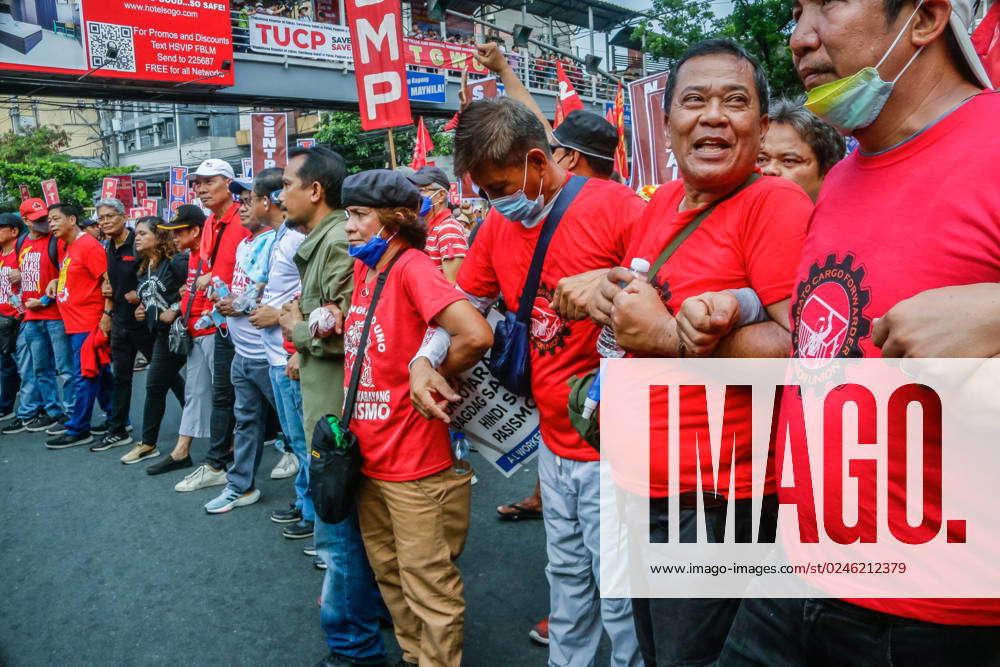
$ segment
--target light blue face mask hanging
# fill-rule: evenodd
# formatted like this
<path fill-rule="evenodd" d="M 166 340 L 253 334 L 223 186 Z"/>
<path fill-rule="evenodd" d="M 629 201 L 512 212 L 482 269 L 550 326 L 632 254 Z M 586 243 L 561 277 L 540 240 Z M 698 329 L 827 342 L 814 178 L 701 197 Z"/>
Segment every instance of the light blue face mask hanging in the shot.
<path fill-rule="evenodd" d="M 544 208 L 545 200 L 542 190 L 544 178 L 540 183 L 538 196 L 534 200 L 528 199 L 524 191 L 526 185 L 527 169 L 527 154 L 525 160 L 525 174 L 521 189 L 514 193 L 490 201 L 493 208 L 497 209 L 499 213 L 509 220 L 524 223 L 534 220 L 537 224 L 537 217 Z M 534 225 L 524 225 L 529 227 Z"/>
<path fill-rule="evenodd" d="M 809 110 L 846 135 L 857 129 L 867 127 L 875 121 L 889 98 L 896 82 L 901 78 L 924 48 L 922 45 L 892 81 L 884 81 L 879 74 L 878 69 L 892 52 L 903 36 L 910 23 L 922 4 L 921 0 L 879 62 L 873 67 L 866 67 L 850 76 L 818 86 L 809 91 L 804 106 Z"/>

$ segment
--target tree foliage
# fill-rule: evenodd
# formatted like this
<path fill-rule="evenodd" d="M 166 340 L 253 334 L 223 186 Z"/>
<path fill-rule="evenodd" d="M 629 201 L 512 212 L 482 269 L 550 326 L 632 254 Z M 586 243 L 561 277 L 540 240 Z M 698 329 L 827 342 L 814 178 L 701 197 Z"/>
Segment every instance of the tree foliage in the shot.
<path fill-rule="evenodd" d="M 69 136 L 65 131 L 46 126 L 42 126 L 26 134 L 20 134 L 10 131 L 0 136 L 0 162 L 28 163 L 37 159 L 46 158 L 57 161 L 69 161 L 69 156 L 58 151 L 69 146 Z"/>
<path fill-rule="evenodd" d="M 385 168 L 389 163 L 387 130 L 362 131 L 359 113 L 339 111 L 322 113 L 315 139 L 340 153 L 346 160 L 349 174 L 369 169 Z M 416 126 L 412 125 L 393 129 L 398 165 L 411 163 L 415 144 Z M 443 155 L 452 153 L 453 142 L 451 134 L 440 131 L 446 120 L 424 118 L 435 148 L 431 155 Z"/>
<path fill-rule="evenodd" d="M 27 185 L 32 197 L 42 197 L 41 181 L 51 179 L 56 181 L 61 201 L 85 208 L 93 205 L 95 193 L 104 177 L 132 172 L 136 167 L 120 167 L 88 168 L 69 161 L 46 157 L 33 160 L 27 163 L 0 162 L 0 210 L 7 211 L 17 210 L 21 200 L 19 185 Z"/>
<path fill-rule="evenodd" d="M 710 37 L 725 37 L 739 43 L 760 61 L 767 74 L 773 97 L 785 97 L 796 98 L 804 91 L 793 66 L 788 42 L 793 28 L 790 5 L 786 0 L 734 0 L 733 11 L 727 16 L 717 19 L 711 14 L 709 0 L 653 0 L 653 6 L 649 13 L 656 18 L 644 21 L 635 31 L 634 38 L 640 38 L 645 34 L 647 51 L 653 56 L 675 61 L 689 44 Z"/>

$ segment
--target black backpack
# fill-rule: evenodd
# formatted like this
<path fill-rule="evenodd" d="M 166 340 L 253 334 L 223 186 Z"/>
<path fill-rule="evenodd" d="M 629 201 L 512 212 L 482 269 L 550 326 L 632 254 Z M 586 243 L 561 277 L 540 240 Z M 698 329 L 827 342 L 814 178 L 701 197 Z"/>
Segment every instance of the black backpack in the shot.
<path fill-rule="evenodd" d="M 58 255 L 58 239 L 53 235 L 49 236 L 48 253 L 50 260 L 55 268 L 58 270 L 60 266 Z M 22 234 L 17 240 L 15 246 L 16 253 L 19 259 L 20 257 L 21 250 L 28 237 L 28 234 Z"/>

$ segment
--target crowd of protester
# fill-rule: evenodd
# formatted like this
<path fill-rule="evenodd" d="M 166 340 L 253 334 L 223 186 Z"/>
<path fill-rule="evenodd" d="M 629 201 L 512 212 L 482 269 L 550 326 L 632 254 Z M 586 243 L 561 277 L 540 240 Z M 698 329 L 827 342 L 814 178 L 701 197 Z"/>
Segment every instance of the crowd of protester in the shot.
<path fill-rule="evenodd" d="M 406 664 L 458 666 L 462 661 L 465 603 L 459 559 L 469 527 L 472 474 L 450 439 L 446 404 L 459 398 L 447 380 L 481 360 L 495 340 L 484 314 L 494 306 L 516 314 L 539 238 L 551 238 L 532 303 L 530 390 L 542 419 L 537 488 L 526 499 L 496 508 L 501 521 L 544 521 L 550 613 L 530 634 L 548 647 L 551 666 L 590 665 L 606 633 L 613 665 L 902 665 L 997 664 L 1000 659 L 1000 607 L 995 599 L 625 599 L 600 597 L 599 451 L 573 410 L 574 382 L 598 368 L 600 328 L 610 325 L 621 348 L 633 357 L 832 357 L 823 323 L 808 320 L 803 289 L 831 262 L 865 282 L 856 330 L 834 352 L 841 357 L 998 355 L 997 313 L 974 306 L 996 298 L 1000 272 L 995 188 L 1000 140 L 992 129 L 1000 104 L 980 63 L 964 49 L 972 4 L 926 0 L 914 7 L 886 0 L 883 10 L 830 13 L 811 0 L 797 3 L 791 49 L 807 90 L 885 61 L 892 95 L 805 101 L 770 100 L 767 78 L 756 60 L 732 42 L 715 38 L 689 46 L 671 72 L 664 100 L 670 144 L 682 178 L 659 186 L 648 201 L 617 181 L 614 171 L 615 129 L 600 116 L 577 110 L 553 130 L 496 45 L 480 45 L 478 58 L 506 84 L 507 97 L 469 103 L 461 112 L 455 136 L 455 175 L 468 174 L 491 203 L 488 212 L 466 205 L 456 217 L 448 203 L 449 176 L 439 168 L 349 173 L 342 156 L 322 146 L 293 149 L 285 169 L 267 169 L 246 182 L 224 160 L 207 159 L 190 176 L 202 207 L 183 205 L 167 220 L 150 215 L 129 225 L 119 200 L 96 202 L 97 241 L 76 207 L 30 199 L 0 219 L 0 411 L 10 418 L 2 433 L 47 432 L 50 450 L 88 444 L 94 453 L 130 445 L 122 464 L 152 460 L 150 476 L 191 469 L 173 488 L 180 493 L 221 486 L 204 511 L 220 515 L 260 500 L 256 477 L 265 444 L 280 431 L 285 456 L 272 476 L 294 476 L 294 502 L 269 516 L 326 571 L 320 601 L 331 666 L 382 664 L 387 655 L 379 624 L 391 622 Z M 346 519 L 326 523 L 319 514 L 308 462 L 336 421 L 350 431 L 361 454 L 361 483 Z M 138 353 L 149 359 L 139 437 L 129 426 L 133 368 Z M 170 453 L 159 452 L 160 425 L 170 393 L 183 408 L 176 444 Z M 667 497 L 653 488 L 647 501 L 651 536 L 667 537 Z M 696 531 L 697 503 L 680 502 L 682 530 Z M 622 267 L 666 255 L 645 279 Z M 190 444 L 208 437 L 208 452 L 195 467 Z M 845 158 L 843 134 L 853 134 L 860 147 Z M 762 515 L 776 515 L 777 496 L 764 497 Z M 748 489 L 731 498 L 738 508 L 753 501 Z M 705 500 L 709 517 L 728 509 Z M 858 49 L 851 35 L 862 35 L 872 48 Z M 107 419 L 92 425 L 95 401 Z"/>

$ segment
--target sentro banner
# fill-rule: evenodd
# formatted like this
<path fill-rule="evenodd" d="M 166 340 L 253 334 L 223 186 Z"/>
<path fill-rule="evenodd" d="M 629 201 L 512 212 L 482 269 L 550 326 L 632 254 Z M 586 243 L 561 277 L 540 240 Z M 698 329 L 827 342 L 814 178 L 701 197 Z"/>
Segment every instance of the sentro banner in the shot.
<path fill-rule="evenodd" d="M 345 0 L 345 7 L 352 40 L 352 49 L 360 108 L 362 128 L 366 130 L 378 129 L 413 124 L 407 92 L 401 19 L 400 0 Z"/>
<path fill-rule="evenodd" d="M 284 168 L 287 162 L 288 147 L 287 130 L 287 117 L 285 113 L 252 113 L 251 118 L 251 151 L 252 169 L 254 174 L 259 174 L 262 170 L 275 167 Z"/>
<path fill-rule="evenodd" d="M 15 1 L 10 3 L 10 13 L 0 32 L 4 44 L 10 47 L 1 51 L 0 62 L 4 69 L 72 75 L 88 74 L 91 78 L 116 78 L 148 82 L 183 83 L 211 76 L 193 85 L 230 86 L 234 81 L 233 67 L 223 71 L 223 60 L 233 60 L 232 31 L 228 2 L 223 0 L 182 2 L 175 0 L 87 0 L 56 3 Z"/>

